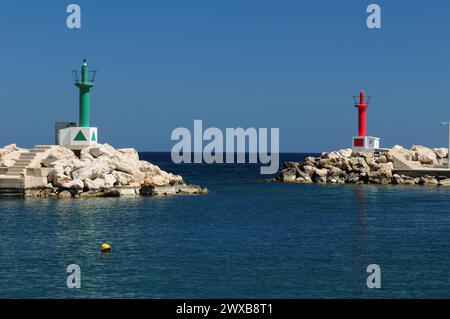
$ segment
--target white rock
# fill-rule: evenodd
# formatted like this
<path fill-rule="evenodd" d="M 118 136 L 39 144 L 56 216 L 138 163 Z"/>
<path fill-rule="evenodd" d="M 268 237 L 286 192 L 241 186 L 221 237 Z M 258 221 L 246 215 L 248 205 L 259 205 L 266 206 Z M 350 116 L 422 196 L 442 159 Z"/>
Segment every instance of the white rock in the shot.
<path fill-rule="evenodd" d="M 1 148 L 0 149 L 0 167 L 10 167 L 14 165 L 16 161 L 20 158 L 21 154 L 25 152 L 28 152 L 28 150 L 21 148 L 17 147 L 16 144 L 11 144 Z"/>
<path fill-rule="evenodd" d="M 75 179 L 79 179 L 84 180 L 90 178 L 91 178 L 92 172 L 92 168 L 90 167 L 83 167 L 73 172 L 72 173 L 72 177 Z"/>
<path fill-rule="evenodd" d="M 450 178 L 449 178 L 439 181 L 439 185 L 444 186 L 450 186 Z"/>
<path fill-rule="evenodd" d="M 64 167 L 64 173 L 65 175 L 70 176 L 72 171 L 72 167 L 71 166 L 68 166 Z"/>
<path fill-rule="evenodd" d="M 138 153 L 135 149 L 131 148 L 122 148 L 116 150 L 118 151 L 125 155 L 128 159 L 132 161 L 137 162 L 139 161 L 139 157 Z"/>
<path fill-rule="evenodd" d="M 376 170 L 380 168 L 379 162 L 374 158 L 366 158 L 365 160 L 366 162 L 372 170 Z"/>
<path fill-rule="evenodd" d="M 158 186 L 164 186 L 169 184 L 170 183 L 170 179 L 168 174 L 154 174 L 150 176 L 145 177 L 144 183 L 145 185 Z"/>
<path fill-rule="evenodd" d="M 388 163 L 388 160 L 386 156 L 384 155 L 377 157 L 376 160 L 378 163 L 383 164 Z"/>
<path fill-rule="evenodd" d="M 339 153 L 342 157 L 349 158 L 351 157 L 353 151 L 351 151 L 353 150 L 349 148 L 347 149 L 341 149 L 339 152 Z"/>
<path fill-rule="evenodd" d="M 105 169 L 103 170 L 110 171 L 115 170 L 116 166 L 116 161 L 120 161 L 116 158 L 112 158 L 107 155 L 104 155 L 94 160 L 91 164 L 91 166 L 100 165 Z"/>
<path fill-rule="evenodd" d="M 104 188 L 105 188 L 105 180 L 100 178 L 98 178 L 94 180 L 94 181 L 90 179 L 86 179 L 84 182 L 85 189 L 86 188 L 90 190 L 98 190 Z"/>
<path fill-rule="evenodd" d="M 19 159 L 22 153 L 21 151 L 15 151 L 8 153 L 2 156 L 2 159 L 5 160 L 11 160 L 15 161 Z"/>
<path fill-rule="evenodd" d="M 434 148 L 433 150 L 437 157 L 437 159 L 443 159 L 448 157 L 448 148 Z"/>
<path fill-rule="evenodd" d="M 60 187 L 72 181 L 71 178 L 63 174 L 57 174 L 53 176 L 52 180 L 52 184 L 57 187 Z"/>
<path fill-rule="evenodd" d="M 406 149 L 400 148 L 393 148 L 393 149 L 389 151 L 390 156 L 396 157 L 399 156 L 404 158 L 405 160 L 410 161 L 417 160 L 416 157 L 416 153 L 412 151 Z"/>
<path fill-rule="evenodd" d="M 75 162 L 80 161 L 79 160 L 72 151 L 64 147 L 59 147 L 54 149 L 53 149 L 48 156 L 44 159 L 43 159 L 42 163 L 44 167 L 52 167 L 59 164 L 64 163 L 69 163 L 66 165 L 71 165 L 72 162 Z M 54 162 L 58 162 L 54 164 L 53 165 Z"/>
<path fill-rule="evenodd" d="M 1 148 L 0 149 L 0 157 L 1 159 L 4 155 L 14 151 L 17 151 L 18 149 L 16 145 L 17 144 L 9 144 L 11 145 L 7 145 Z"/>
<path fill-rule="evenodd" d="M 97 162 L 93 162 L 95 163 L 91 166 L 86 166 L 72 172 L 72 177 L 75 179 L 79 179 L 83 180 L 87 179 L 91 179 L 93 180 L 97 178 L 102 178 L 111 171 L 109 167 L 103 163 Z"/>
<path fill-rule="evenodd" d="M 335 161 L 339 160 L 342 156 L 339 152 L 333 152 L 335 151 L 327 153 L 321 153 L 324 154 L 320 157 L 323 159 L 327 159 Z"/>
<path fill-rule="evenodd" d="M 94 162 L 93 166 L 89 168 L 92 170 L 90 175 L 92 179 L 99 178 L 104 178 L 105 175 L 111 172 L 111 168 L 106 163 L 98 162 Z"/>
<path fill-rule="evenodd" d="M 112 188 L 116 182 L 116 178 L 111 174 L 107 174 L 106 176 L 105 174 L 105 188 Z"/>
<path fill-rule="evenodd" d="M 184 183 L 182 176 L 178 175 L 175 175 L 171 173 L 168 173 L 169 177 L 169 183 L 173 184 L 174 183 Z"/>
<path fill-rule="evenodd" d="M 92 190 L 96 189 L 96 186 L 94 184 L 93 180 L 92 180 L 88 178 L 83 181 L 84 183 L 84 188 L 89 189 L 87 190 Z"/>
<path fill-rule="evenodd" d="M 83 190 L 84 188 L 84 182 L 80 179 L 75 179 L 75 180 L 65 183 L 61 186 L 64 188 L 80 190 Z"/>
<path fill-rule="evenodd" d="M 59 199 L 67 199 L 72 198 L 72 196 L 70 192 L 66 190 L 64 191 L 63 191 L 57 195 Z"/>
<path fill-rule="evenodd" d="M 92 165 L 93 161 L 90 160 L 86 158 L 85 158 L 81 160 L 81 163 L 84 165 L 80 167 L 74 167 L 74 170 L 81 168 L 81 167 L 90 166 Z"/>
<path fill-rule="evenodd" d="M 132 180 L 132 176 L 129 174 L 122 172 L 117 171 L 113 171 L 112 174 L 115 178 L 119 185 L 123 186 L 129 184 Z"/>
<path fill-rule="evenodd" d="M 314 173 L 317 169 L 316 167 L 309 165 L 304 165 L 302 168 L 305 173 L 310 177 L 311 177 L 315 174 Z"/>
<path fill-rule="evenodd" d="M 28 152 L 28 150 L 23 148 L 17 147 L 16 144 L 9 144 L 11 145 L 7 145 L 2 148 L 0 148 L 0 159 L 4 159 L 6 155 L 7 155 L 11 153 L 17 153 Z"/>
<path fill-rule="evenodd" d="M 146 161 L 140 161 L 138 165 L 138 167 L 141 171 L 142 172 L 148 173 L 150 172 L 154 173 L 158 173 L 161 171 L 159 167 Z"/>
<path fill-rule="evenodd" d="M 105 180 L 101 178 L 98 178 L 94 180 L 94 185 L 99 188 L 104 188 L 105 186 Z"/>
<path fill-rule="evenodd" d="M 85 167 L 91 165 L 91 163 L 87 163 L 83 161 L 77 160 L 78 161 L 74 161 L 70 164 L 72 171 L 75 170 L 77 170 L 83 167 Z"/>
<path fill-rule="evenodd" d="M 42 168 L 43 167 L 53 167 L 55 166 L 51 164 L 59 160 L 55 157 L 48 156 L 48 157 L 41 161 Z M 55 164 L 56 165 L 59 163 Z"/>
<path fill-rule="evenodd" d="M 1 160 L 0 161 L 0 167 L 11 167 L 15 164 L 15 160 L 5 159 Z"/>
<path fill-rule="evenodd" d="M 115 170 L 118 171 L 119 171 L 132 175 L 134 172 L 133 168 L 131 166 L 124 162 L 115 161 Z"/>
<path fill-rule="evenodd" d="M 49 182 L 53 182 L 56 175 L 64 175 L 64 168 L 59 166 L 52 168 L 49 172 L 47 176 Z"/>
<path fill-rule="evenodd" d="M 107 144 L 97 144 L 97 146 L 89 148 L 89 153 L 95 158 L 97 158 L 103 155 L 113 156 L 117 151 L 114 148 Z"/>
<path fill-rule="evenodd" d="M 328 173 L 328 170 L 324 168 L 325 169 L 317 169 L 315 172 L 316 175 L 322 177 L 326 177 Z"/>
<path fill-rule="evenodd" d="M 411 150 L 415 152 L 416 156 L 416 159 L 422 164 L 438 164 L 437 158 L 435 153 L 432 149 L 419 145 L 413 145 L 411 149 Z"/>
<path fill-rule="evenodd" d="M 135 171 L 133 175 L 132 173 L 132 182 L 139 183 L 137 184 L 143 185 L 145 181 L 146 175 L 146 174 L 139 171 Z"/>
<path fill-rule="evenodd" d="M 386 163 L 380 163 L 380 165 L 383 169 L 387 170 L 391 170 L 391 172 L 394 168 L 394 164 L 393 162 L 390 162 Z"/>
<path fill-rule="evenodd" d="M 89 149 L 90 148 L 86 148 L 82 150 L 80 156 L 81 161 L 85 161 L 92 162 L 94 159 L 94 157 L 90 154 Z"/>

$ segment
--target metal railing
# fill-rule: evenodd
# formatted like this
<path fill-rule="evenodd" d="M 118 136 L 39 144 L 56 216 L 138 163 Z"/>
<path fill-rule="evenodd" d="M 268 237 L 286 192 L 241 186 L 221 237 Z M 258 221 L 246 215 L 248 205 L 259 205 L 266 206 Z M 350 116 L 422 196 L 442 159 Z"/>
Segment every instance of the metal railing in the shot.
<path fill-rule="evenodd" d="M 354 103 L 356 104 L 360 104 L 360 96 L 353 96 Z M 372 96 L 366 96 L 366 99 L 365 104 L 370 104 Z"/>
<path fill-rule="evenodd" d="M 78 70 L 72 70 L 73 80 L 74 78 L 75 83 L 77 83 L 81 82 L 81 72 Z M 93 83 L 94 83 L 97 71 L 98 70 L 94 70 L 92 71 L 88 71 L 88 82 Z"/>

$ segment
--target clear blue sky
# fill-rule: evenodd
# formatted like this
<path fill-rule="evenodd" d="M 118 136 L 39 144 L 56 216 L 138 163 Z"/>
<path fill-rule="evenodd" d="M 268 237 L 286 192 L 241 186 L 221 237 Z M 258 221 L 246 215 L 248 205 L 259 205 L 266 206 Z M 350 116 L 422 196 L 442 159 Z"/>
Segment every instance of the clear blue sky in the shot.
<path fill-rule="evenodd" d="M 357 113 L 351 97 L 363 87 L 373 98 L 368 114 L 368 133 L 382 138 L 384 146 L 420 144 L 435 146 L 447 144 L 446 132 L 438 123 L 450 119 L 450 0 L 416 1 L 338 1 L 334 0 L 302 1 L 85 1 L 2 1 L 0 13 L 1 57 L 0 98 L 0 144 L 16 143 L 24 146 L 52 143 L 54 121 L 78 120 L 78 91 L 73 85 L 71 70 L 79 67 L 83 58 L 87 58 L 91 67 L 99 71 L 92 94 L 92 124 L 98 126 L 100 140 L 116 146 L 125 146 L 154 151 L 170 150 L 174 142 L 170 141 L 171 131 L 178 126 L 193 127 L 193 119 L 202 119 L 205 126 L 225 127 L 280 127 L 280 151 L 302 152 L 321 151 L 351 146 L 351 138 L 357 131 Z M 376 2 L 382 6 L 382 30 L 369 30 L 366 26 L 366 6 Z M 66 5 L 76 3 L 82 7 L 82 30 L 69 30 L 66 26 Z"/>

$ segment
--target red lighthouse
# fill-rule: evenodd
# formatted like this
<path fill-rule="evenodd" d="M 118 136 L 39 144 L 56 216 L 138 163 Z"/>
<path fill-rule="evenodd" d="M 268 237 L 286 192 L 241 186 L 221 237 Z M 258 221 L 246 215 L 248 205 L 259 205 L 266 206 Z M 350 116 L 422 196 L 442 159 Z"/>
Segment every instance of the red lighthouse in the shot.
<path fill-rule="evenodd" d="M 355 107 L 358 108 L 358 136 L 366 136 L 366 111 L 369 105 L 368 102 L 366 105 L 365 100 L 365 95 L 364 91 L 361 91 L 360 94 L 359 99 L 359 103 L 355 104 Z"/>
<path fill-rule="evenodd" d="M 367 136 L 366 127 L 366 112 L 370 102 L 370 97 L 366 100 L 365 92 L 362 90 L 359 95 L 359 101 L 358 96 L 354 96 L 355 106 L 358 110 L 358 136 L 353 138 L 353 149 L 357 151 L 364 151 L 362 150 L 370 151 L 379 148 L 379 143 L 380 139 L 376 137 Z"/>

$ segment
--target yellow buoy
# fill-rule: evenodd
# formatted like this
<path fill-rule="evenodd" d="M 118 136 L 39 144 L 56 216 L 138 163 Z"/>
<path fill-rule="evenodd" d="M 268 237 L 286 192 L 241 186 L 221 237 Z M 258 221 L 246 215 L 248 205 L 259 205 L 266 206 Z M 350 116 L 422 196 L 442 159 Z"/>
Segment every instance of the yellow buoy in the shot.
<path fill-rule="evenodd" d="M 101 252 L 105 253 L 109 253 L 111 250 L 111 245 L 106 243 L 102 243 L 101 248 Z"/>

